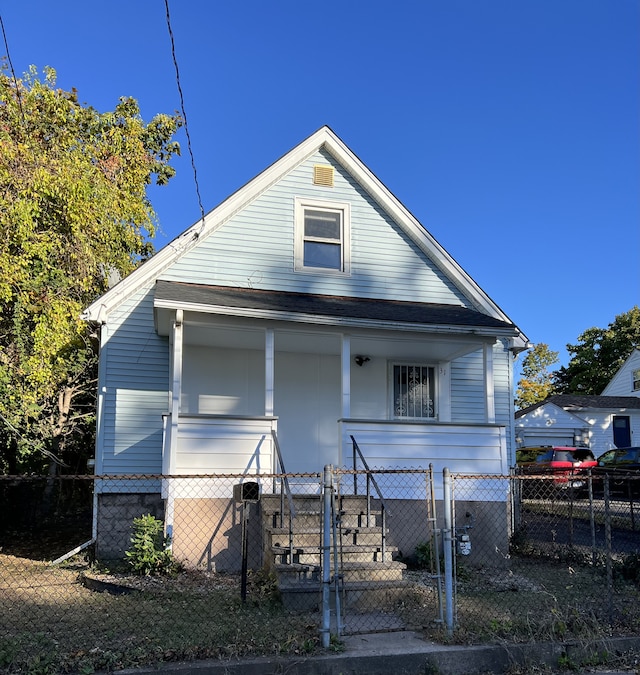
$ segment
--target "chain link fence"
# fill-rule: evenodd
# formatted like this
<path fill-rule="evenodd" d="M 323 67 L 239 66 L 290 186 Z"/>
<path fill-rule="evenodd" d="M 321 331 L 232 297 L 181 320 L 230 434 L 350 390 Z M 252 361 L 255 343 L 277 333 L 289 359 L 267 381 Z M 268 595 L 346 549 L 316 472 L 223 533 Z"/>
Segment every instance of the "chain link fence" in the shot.
<path fill-rule="evenodd" d="M 562 640 L 570 638 L 592 639 L 616 633 L 635 635 L 640 627 L 640 556 L 639 481 L 632 475 L 617 483 L 601 477 L 573 481 L 550 476 L 516 476 L 509 477 L 454 476 L 456 535 L 469 532 L 473 546 L 482 550 L 486 557 L 494 553 L 501 564 L 476 566 L 468 563 L 468 557 L 460 554 L 460 546 L 456 558 L 456 625 L 459 638 L 482 639 L 489 637 L 525 640 Z M 469 505 L 464 496 L 477 491 L 479 485 L 488 486 L 498 494 L 509 493 L 509 524 L 507 545 L 491 552 L 493 545 L 473 523 L 485 508 L 481 500 Z"/>
<path fill-rule="evenodd" d="M 463 641 L 589 638 L 611 633 L 636 634 L 640 628 L 640 528 L 636 484 L 587 483 L 582 490 L 555 484 L 551 477 L 453 475 L 448 490 L 441 474 L 422 469 L 356 471 L 339 468 L 324 474 L 179 476 L 0 477 L 0 671 L 53 673 L 110 669 L 179 659 L 312 652 L 324 636 L 406 629 L 419 630 L 429 637 Z"/>

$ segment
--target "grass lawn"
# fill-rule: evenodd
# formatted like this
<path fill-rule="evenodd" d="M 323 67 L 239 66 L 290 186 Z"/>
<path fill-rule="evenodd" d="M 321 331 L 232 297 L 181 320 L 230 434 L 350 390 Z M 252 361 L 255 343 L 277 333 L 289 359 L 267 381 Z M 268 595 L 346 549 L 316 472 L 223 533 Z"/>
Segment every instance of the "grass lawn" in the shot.
<path fill-rule="evenodd" d="M 240 577 L 201 572 L 183 572 L 171 577 L 133 577 L 93 568 L 79 556 L 58 566 L 0 553 L 0 672 L 51 675 L 58 673 L 88 673 L 171 661 L 251 656 L 311 654 L 319 650 L 319 614 L 288 613 L 280 606 L 273 577 L 259 573 L 250 577 L 247 603 L 240 602 Z M 513 557 L 506 569 L 481 570 L 459 567 L 456 588 L 456 630 L 452 641 L 461 643 L 589 640 L 640 633 L 640 585 L 615 575 L 613 595 L 608 599 L 605 570 L 574 563 Z M 437 622 L 437 593 L 431 576 L 413 573 L 413 583 L 392 610 L 409 626 L 433 640 L 445 640 L 442 624 Z M 83 582 L 83 574 L 94 582 L 116 584 L 115 591 L 126 586 L 127 593 L 116 594 L 88 588 Z"/>

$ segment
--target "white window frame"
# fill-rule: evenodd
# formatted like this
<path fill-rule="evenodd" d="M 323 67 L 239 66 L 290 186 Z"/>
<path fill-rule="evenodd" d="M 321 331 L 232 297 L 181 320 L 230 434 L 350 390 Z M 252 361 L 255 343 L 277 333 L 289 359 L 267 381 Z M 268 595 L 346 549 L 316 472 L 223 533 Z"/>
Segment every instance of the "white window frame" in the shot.
<path fill-rule="evenodd" d="M 295 197 L 295 271 L 338 275 L 342 276 L 350 274 L 350 224 L 351 220 L 349 203 L 311 199 Z M 306 241 L 323 241 L 304 236 L 304 217 L 307 209 L 337 213 L 341 214 L 341 237 L 339 242 L 341 255 L 341 264 L 340 269 L 324 267 L 313 267 L 304 264 L 304 246 Z"/>
<path fill-rule="evenodd" d="M 632 372 L 632 391 L 639 391 L 640 389 L 640 369 L 634 369 Z"/>
<path fill-rule="evenodd" d="M 438 420 L 438 399 L 440 395 L 438 376 L 438 365 L 430 362 L 412 361 L 390 361 L 388 365 L 389 399 L 390 418 L 396 420 L 405 420 L 431 422 Z M 406 367 L 427 368 L 431 370 L 433 397 L 433 414 L 429 416 L 424 415 L 420 416 L 400 415 L 396 415 L 395 404 L 395 367 Z"/>

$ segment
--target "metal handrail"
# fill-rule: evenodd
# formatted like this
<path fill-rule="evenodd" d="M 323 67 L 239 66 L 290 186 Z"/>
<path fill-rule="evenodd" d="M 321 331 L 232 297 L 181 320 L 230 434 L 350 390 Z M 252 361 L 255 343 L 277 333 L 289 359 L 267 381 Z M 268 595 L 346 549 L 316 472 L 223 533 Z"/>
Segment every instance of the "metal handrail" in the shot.
<path fill-rule="evenodd" d="M 357 457 L 359 456 L 365 470 L 367 479 L 366 482 L 367 523 L 368 528 L 370 525 L 370 505 L 371 495 L 370 484 L 374 484 L 373 485 L 380 501 L 381 509 L 381 538 L 382 536 L 381 547 L 382 560 L 384 563 L 386 556 L 386 522 L 387 508 L 381 491 L 366 460 L 353 435 L 349 435 L 352 441 L 353 453 L 353 462 L 354 472 L 357 468 Z M 354 495 L 358 495 L 357 477 L 357 473 L 354 473 Z"/>
<path fill-rule="evenodd" d="M 293 520 L 296 516 L 296 512 L 292 495 L 282 457 L 281 451 L 275 430 L 271 429 L 271 433 L 276 453 L 277 461 L 281 476 L 281 486 L 285 487 L 280 489 L 280 528 L 284 527 L 284 504 L 285 492 L 288 501 L 289 509 L 289 562 L 292 563 L 294 554 L 293 539 Z M 274 493 L 275 491 L 275 477 L 274 479 Z"/>

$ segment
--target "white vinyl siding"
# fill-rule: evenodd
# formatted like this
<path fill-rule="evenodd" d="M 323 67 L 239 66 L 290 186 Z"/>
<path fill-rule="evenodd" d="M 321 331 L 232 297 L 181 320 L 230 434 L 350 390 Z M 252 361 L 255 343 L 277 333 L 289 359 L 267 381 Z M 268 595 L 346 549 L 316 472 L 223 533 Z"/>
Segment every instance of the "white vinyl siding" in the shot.
<path fill-rule="evenodd" d="M 153 290 L 146 290 L 129 299 L 109 317 L 108 329 L 109 335 L 105 352 L 108 356 L 103 386 L 104 398 L 99 442 L 102 444 L 101 463 L 98 469 L 105 473 L 152 474 L 162 473 L 162 438 L 163 432 L 162 415 L 168 411 L 168 376 L 169 362 L 168 339 L 157 336 L 153 323 Z"/>
<path fill-rule="evenodd" d="M 395 469 L 404 468 L 428 467 L 432 465 L 436 476 L 441 476 L 445 466 L 453 473 L 503 474 L 507 469 L 505 435 L 505 428 L 499 425 L 429 424 L 401 421 L 380 425 L 370 424 L 366 421 L 352 420 L 344 423 L 342 440 L 345 456 L 352 448 L 349 434 L 353 434 L 370 467 Z M 420 486 L 414 493 L 412 488 L 406 488 L 411 492 L 393 494 L 397 498 L 424 498 L 424 487 Z M 500 499 L 499 495 L 506 495 L 506 486 L 503 482 L 496 485 L 484 499 Z M 437 480 L 435 490 L 440 490 L 441 482 Z"/>
<path fill-rule="evenodd" d="M 319 152 L 310 157 L 289 174 L 268 189 L 171 266 L 159 277 L 165 280 L 271 289 L 276 290 L 438 303 L 471 306 L 462 294 L 375 203 L 329 155 Z M 329 274 L 323 270 L 302 275 L 295 270 L 295 198 L 349 204 L 351 229 L 350 275 Z M 331 188 L 313 185 L 313 166 L 319 162 L 335 166 L 335 185 Z"/>
<path fill-rule="evenodd" d="M 451 376 L 451 421 L 456 422 L 463 422 L 468 423 L 472 422 L 481 423 L 485 422 L 485 404 L 483 358 L 482 349 L 457 359 L 450 364 Z"/>
<path fill-rule="evenodd" d="M 602 395 L 611 396 L 633 396 L 640 397 L 640 388 L 636 388 L 640 383 L 638 378 L 640 377 L 640 349 L 636 348 L 627 359 L 602 392 Z"/>
<path fill-rule="evenodd" d="M 265 413 L 265 380 L 264 351 L 211 348 L 188 345 L 183 350 L 183 375 L 181 405 L 181 412 L 190 415 L 204 414 L 229 415 L 233 416 L 244 415 L 259 416 Z"/>

